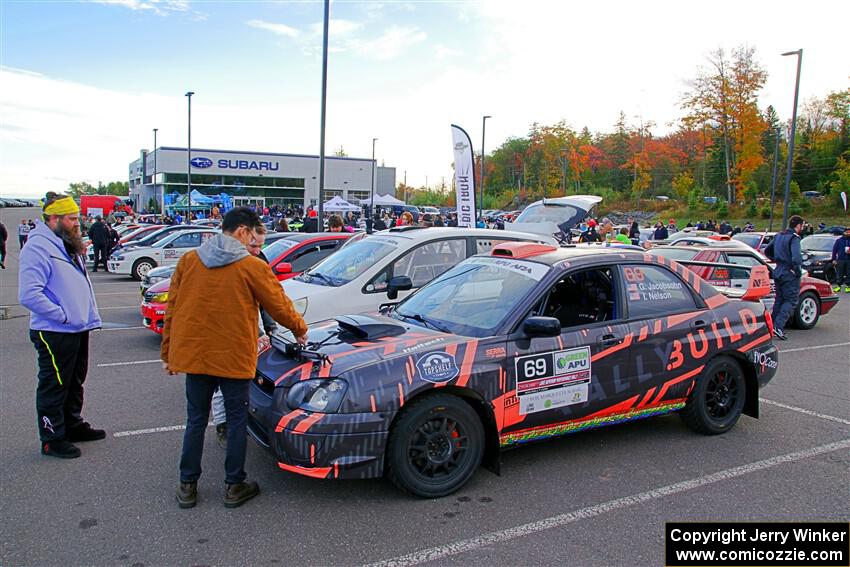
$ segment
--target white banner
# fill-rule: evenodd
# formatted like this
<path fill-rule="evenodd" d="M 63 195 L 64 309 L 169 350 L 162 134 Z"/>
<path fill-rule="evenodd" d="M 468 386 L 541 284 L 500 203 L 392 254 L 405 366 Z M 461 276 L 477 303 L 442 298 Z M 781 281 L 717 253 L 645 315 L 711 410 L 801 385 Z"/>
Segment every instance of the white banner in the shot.
<path fill-rule="evenodd" d="M 847 193 L 843 191 L 840 194 L 841 200 L 842 200 L 845 212 L 847 211 L 848 206 L 848 202 Z"/>
<path fill-rule="evenodd" d="M 469 135 L 460 127 L 456 125 L 451 125 L 454 156 L 454 165 L 456 185 L 457 215 L 459 227 L 475 228 L 476 223 L 474 164 L 474 159 L 471 141 Z"/>

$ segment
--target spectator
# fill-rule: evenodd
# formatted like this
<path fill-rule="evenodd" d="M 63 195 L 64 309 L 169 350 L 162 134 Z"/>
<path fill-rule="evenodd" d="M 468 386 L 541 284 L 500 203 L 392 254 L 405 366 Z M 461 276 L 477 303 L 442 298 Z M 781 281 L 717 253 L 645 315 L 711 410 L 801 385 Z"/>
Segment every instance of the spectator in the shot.
<path fill-rule="evenodd" d="M 6 252 L 6 244 L 8 236 L 8 232 L 4 224 L 0 221 L 0 268 L 6 269 L 5 264 Z"/>
<path fill-rule="evenodd" d="M 442 217 L 443 216 L 439 214 L 435 216 L 433 226 L 438 227 L 443 227 L 446 225 L 445 224 Z"/>
<path fill-rule="evenodd" d="M 765 250 L 765 255 L 776 262 L 776 267 L 773 271 L 773 277 L 775 284 L 775 301 L 772 311 L 775 335 L 782 340 L 787 340 L 784 328 L 798 302 L 800 289 L 800 281 L 802 274 L 802 259 L 800 245 L 800 234 L 802 230 L 803 220 L 800 216 L 794 215 L 789 220 L 788 228 L 776 235 Z"/>
<path fill-rule="evenodd" d="M 385 222 L 379 214 L 375 214 L 373 222 L 373 230 L 376 231 L 386 230 L 387 226 Z"/>
<path fill-rule="evenodd" d="M 633 218 L 629 218 L 628 221 L 630 225 L 629 232 L 629 237 L 634 244 L 638 244 L 640 240 L 640 229 L 637 221 Z"/>
<path fill-rule="evenodd" d="M 344 225 L 343 219 L 338 215 L 331 215 L 328 220 L 328 228 L 329 232 L 342 232 Z"/>
<path fill-rule="evenodd" d="M 670 234 L 674 233 L 678 231 L 675 219 L 670 219 L 668 223 L 667 230 L 668 228 L 668 234 Z"/>
<path fill-rule="evenodd" d="M 275 226 L 275 232 L 291 232 L 288 224 L 286 218 L 280 217 L 277 222 Z"/>
<path fill-rule="evenodd" d="M 413 215 L 408 211 L 404 211 L 397 220 L 396 225 L 397 227 L 406 226 L 413 226 L 414 222 Z"/>
<path fill-rule="evenodd" d="M 18 227 L 19 248 L 22 249 L 24 245 L 27 241 L 28 236 L 31 230 L 31 228 L 27 222 L 26 219 L 22 219 Z"/>
<path fill-rule="evenodd" d="M 843 283 L 845 293 L 850 293 L 850 225 L 843 230 L 843 235 L 834 242 L 831 259 L 836 268 L 836 279 L 833 289 L 836 293 L 840 291 Z"/>
<path fill-rule="evenodd" d="M 319 229 L 317 214 L 319 214 L 314 210 L 309 210 L 307 219 L 305 219 L 300 231 L 306 233 L 317 233 Z"/>
<path fill-rule="evenodd" d="M 623 228 L 619 230 L 619 234 L 616 236 L 616 240 L 622 243 L 627 244 L 632 244 L 632 240 L 629 237 L 629 229 Z"/>
<path fill-rule="evenodd" d="M 18 292 L 19 302 L 31 312 L 29 337 L 37 352 L 38 378 L 36 405 L 42 454 L 62 458 L 78 458 L 82 451 L 72 443 L 105 439 L 105 431 L 93 428 L 80 417 L 84 401 L 83 386 L 87 374 L 90 331 L 101 326 L 93 290 L 81 256 L 85 249 L 79 227 L 79 208 L 71 197 L 49 192 L 44 200 L 43 219 L 31 233 L 32 238 L 21 253 Z"/>
<path fill-rule="evenodd" d="M 258 327 L 258 309 L 261 305 L 275 319 L 291 330 L 301 345 L 306 343 L 306 325 L 265 263 L 251 256 L 246 247 L 266 230 L 257 214 L 244 207 L 237 207 L 226 214 L 222 224 L 222 232 L 181 258 L 172 277 L 161 348 L 164 369 L 171 374 L 186 372 L 187 422 L 180 465 L 180 481 L 176 495 L 180 508 L 194 507 L 197 501 L 197 482 L 200 476 L 204 436 L 209 417 L 211 398 L 216 387 L 221 387 L 226 409 L 227 439 L 225 507 L 239 506 L 259 493 L 257 482 L 247 482 L 244 467 L 247 445 L 246 437 L 248 385 L 256 370 Z M 198 314 L 209 313 L 206 299 L 209 295 L 217 298 L 217 311 L 204 320 Z M 219 345 L 216 349 L 199 351 L 198 344 Z"/>
<path fill-rule="evenodd" d="M 107 260 L 109 249 L 110 238 L 109 229 L 104 223 L 100 216 L 96 216 L 95 221 L 89 229 L 89 235 L 94 251 L 94 261 L 93 272 L 98 272 L 98 266 L 102 260 L 104 271 L 108 271 Z"/>
<path fill-rule="evenodd" d="M 660 221 L 655 224 L 655 231 L 653 235 L 653 240 L 666 240 L 669 236 L 668 230 Z"/>

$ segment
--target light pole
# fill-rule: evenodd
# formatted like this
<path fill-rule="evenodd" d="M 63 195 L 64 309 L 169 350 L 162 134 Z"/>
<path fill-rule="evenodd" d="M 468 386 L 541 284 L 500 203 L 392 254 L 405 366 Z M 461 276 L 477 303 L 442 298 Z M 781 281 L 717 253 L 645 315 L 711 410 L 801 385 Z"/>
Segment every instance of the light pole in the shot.
<path fill-rule="evenodd" d="M 779 141 L 780 131 L 777 127 L 774 132 L 775 136 L 775 141 L 774 160 L 772 173 L 771 190 L 769 224 L 768 231 L 772 231 L 773 219 L 774 215 L 775 195 L 778 160 Z"/>
<path fill-rule="evenodd" d="M 329 11 L 329 0 L 324 0 L 322 72 L 321 101 L 320 136 L 320 163 L 319 172 L 317 232 L 323 232 L 323 192 L 325 167 L 325 135 L 327 87 L 328 45 Z"/>
<path fill-rule="evenodd" d="M 372 160 L 370 164 L 370 198 L 369 205 L 367 209 L 367 214 L 366 223 L 367 233 L 372 233 L 372 216 L 374 208 L 375 171 L 376 167 L 375 156 L 375 145 L 378 138 L 372 138 Z"/>
<path fill-rule="evenodd" d="M 483 217 L 483 200 L 484 186 L 485 172 L 484 168 L 485 154 L 485 142 L 486 120 L 492 116 L 484 115 L 482 122 L 482 139 L 481 162 L 480 180 L 481 186 L 479 193 L 480 197 L 479 210 L 479 218 Z"/>
<path fill-rule="evenodd" d="M 783 213 L 783 222 L 782 227 L 783 231 L 787 227 L 788 219 L 788 212 L 790 193 L 790 186 L 793 164 L 793 159 L 795 139 L 796 123 L 798 100 L 801 65 L 803 50 L 802 48 L 798 50 L 784 53 L 782 53 L 782 56 L 798 55 L 794 100 L 789 143 L 787 171 L 785 182 L 785 195 Z"/>
<path fill-rule="evenodd" d="M 157 136 L 158 128 L 153 128 L 154 140 L 153 148 L 154 158 L 154 168 L 153 175 L 152 179 L 154 187 L 154 198 L 156 201 L 157 195 L 157 185 L 156 181 L 157 167 L 157 156 L 156 152 L 157 140 Z M 161 211 L 160 217 L 164 216 L 164 190 L 162 197 L 160 201 Z"/>
<path fill-rule="evenodd" d="M 191 208 L 192 204 L 191 193 L 191 97 L 196 93 L 190 91 L 185 94 L 188 100 L 188 127 L 187 150 L 187 188 L 188 208 L 186 218 L 186 224 L 191 224 Z"/>

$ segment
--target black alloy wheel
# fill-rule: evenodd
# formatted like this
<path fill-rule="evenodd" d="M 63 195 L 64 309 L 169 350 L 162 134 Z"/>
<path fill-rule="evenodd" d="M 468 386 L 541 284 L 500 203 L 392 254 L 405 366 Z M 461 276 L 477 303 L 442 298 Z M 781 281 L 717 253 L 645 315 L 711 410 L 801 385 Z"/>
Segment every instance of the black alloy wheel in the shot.
<path fill-rule="evenodd" d="M 687 426 L 699 433 L 711 435 L 724 433 L 734 427 L 742 412 L 746 396 L 746 383 L 740 365 L 733 359 L 724 356 L 716 358 L 707 364 L 690 395 L 686 404 L 680 415 Z"/>
<path fill-rule="evenodd" d="M 463 400 L 455 396 L 439 394 L 426 396 L 406 407 L 391 431 L 387 455 L 387 473 L 391 480 L 402 489 L 415 495 L 430 498 L 445 496 L 457 490 L 470 479 L 480 464 L 483 455 L 484 433 L 480 419 L 472 407 Z"/>

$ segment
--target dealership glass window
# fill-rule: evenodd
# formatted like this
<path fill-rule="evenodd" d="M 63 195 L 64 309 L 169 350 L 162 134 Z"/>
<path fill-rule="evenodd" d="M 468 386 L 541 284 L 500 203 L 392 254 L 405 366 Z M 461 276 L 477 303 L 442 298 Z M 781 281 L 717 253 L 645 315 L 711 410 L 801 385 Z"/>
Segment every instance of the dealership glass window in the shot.
<path fill-rule="evenodd" d="M 368 200 L 370 195 L 370 191 L 357 191 L 351 190 L 348 192 L 349 198 L 361 200 Z"/>
<path fill-rule="evenodd" d="M 625 293 L 628 305 L 630 319 L 655 318 L 679 312 L 691 311 L 697 308 L 695 301 L 687 285 L 674 274 L 665 268 L 645 265 L 627 265 L 622 267 L 622 275 L 626 288 Z"/>
<path fill-rule="evenodd" d="M 342 197 L 344 191 L 340 190 L 330 189 L 324 189 L 324 198 L 326 201 L 331 199 L 335 197 Z"/>

